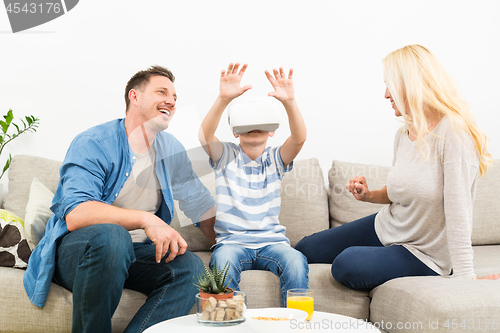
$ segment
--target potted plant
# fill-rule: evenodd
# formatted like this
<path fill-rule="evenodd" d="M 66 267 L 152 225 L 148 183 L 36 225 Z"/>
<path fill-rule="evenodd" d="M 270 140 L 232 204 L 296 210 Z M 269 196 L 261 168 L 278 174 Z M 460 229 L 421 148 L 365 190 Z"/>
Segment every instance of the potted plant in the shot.
<path fill-rule="evenodd" d="M 199 293 L 196 297 L 196 305 L 198 320 L 203 323 L 226 322 L 239 322 L 244 320 L 243 313 L 246 306 L 246 295 L 242 292 L 236 292 L 228 286 L 232 279 L 232 276 L 226 283 L 228 270 L 231 264 L 227 263 L 221 270 L 214 259 L 214 266 L 211 270 L 204 265 L 204 271 L 198 276 L 197 281 L 194 285 L 199 288 Z"/>
<path fill-rule="evenodd" d="M 22 128 L 13 122 L 13 112 L 10 108 L 6 115 L 3 116 L 4 120 L 0 120 L 0 125 L 1 129 L 0 136 L 0 156 L 5 146 L 20 135 L 26 132 L 35 132 L 38 127 L 39 123 L 39 118 L 32 116 L 25 116 L 26 122 L 21 119 L 23 126 Z M 9 153 L 9 158 L 8 158 L 0 176 L 0 179 L 9 167 L 12 159 L 12 157 Z M 7 133 L 12 124 L 16 129 L 17 133 L 11 135 Z"/>
<path fill-rule="evenodd" d="M 211 270 L 204 265 L 205 271 L 199 275 L 195 284 L 198 288 L 200 292 L 200 296 L 203 298 L 208 298 L 212 296 L 217 299 L 221 299 L 228 298 L 232 297 L 234 293 L 234 289 L 228 287 L 228 286 L 232 279 L 232 276 L 226 283 L 227 275 L 230 263 L 228 261 L 222 270 L 218 266 L 215 258 L 214 262 L 214 266 Z"/>

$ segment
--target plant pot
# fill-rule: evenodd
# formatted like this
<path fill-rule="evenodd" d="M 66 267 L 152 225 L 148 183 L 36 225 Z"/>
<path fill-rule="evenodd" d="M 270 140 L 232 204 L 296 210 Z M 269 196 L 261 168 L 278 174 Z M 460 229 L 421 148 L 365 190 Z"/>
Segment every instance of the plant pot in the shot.
<path fill-rule="evenodd" d="M 213 294 L 204 292 L 199 289 L 199 295 L 201 300 L 202 298 L 202 306 L 204 306 L 206 300 L 210 298 L 210 297 L 214 297 L 217 301 L 220 300 L 224 300 L 229 298 L 233 298 L 234 294 L 234 290 L 232 289 L 231 288 L 231 292 L 218 294 Z"/>
<path fill-rule="evenodd" d="M 196 310 L 198 322 L 211 325 L 233 325 L 241 322 L 245 320 L 244 316 L 243 316 L 246 309 L 246 293 L 238 291 L 234 291 L 227 294 L 216 294 L 218 295 L 204 293 L 196 295 Z"/>
<path fill-rule="evenodd" d="M 200 297 L 203 299 L 207 299 L 211 297 L 213 297 L 217 300 L 223 300 L 229 298 L 233 298 L 234 294 L 234 290 L 231 289 L 232 291 L 228 293 L 216 294 L 212 294 L 204 292 L 200 290 L 199 289 Z"/>

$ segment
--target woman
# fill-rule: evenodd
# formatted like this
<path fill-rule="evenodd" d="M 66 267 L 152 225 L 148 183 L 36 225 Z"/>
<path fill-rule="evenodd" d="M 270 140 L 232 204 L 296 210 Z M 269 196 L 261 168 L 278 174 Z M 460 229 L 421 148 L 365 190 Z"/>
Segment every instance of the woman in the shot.
<path fill-rule="evenodd" d="M 347 188 L 357 200 L 388 205 L 378 213 L 347 224 L 305 237 L 295 247 L 308 258 L 309 263 L 332 263 L 332 274 L 335 279 L 350 288 L 357 290 L 369 290 L 391 279 L 407 276 L 448 276 L 470 279 L 475 279 L 471 241 L 472 223 L 472 212 L 477 176 L 485 174 L 492 157 L 486 152 L 487 140 L 485 134 L 477 127 L 467 106 L 458 96 L 452 82 L 434 56 L 424 47 L 417 45 L 409 45 L 390 54 L 384 60 L 384 74 L 387 87 L 384 97 L 390 100 L 396 116 L 404 118 L 404 125 L 395 137 L 393 166 L 388 176 L 387 185 L 380 190 L 370 191 L 364 177 L 351 178 Z M 498 278 L 497 274 L 485 278 Z"/>

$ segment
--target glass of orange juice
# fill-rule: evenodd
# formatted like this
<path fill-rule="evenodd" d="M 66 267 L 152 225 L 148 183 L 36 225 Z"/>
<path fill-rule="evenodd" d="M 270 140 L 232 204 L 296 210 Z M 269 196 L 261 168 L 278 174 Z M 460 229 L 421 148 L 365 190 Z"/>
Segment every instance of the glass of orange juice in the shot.
<path fill-rule="evenodd" d="M 314 308 L 314 294 L 313 290 L 309 289 L 291 289 L 287 291 L 287 308 L 292 308 L 302 310 L 308 313 L 308 317 L 305 319 L 308 321 L 312 319 Z"/>

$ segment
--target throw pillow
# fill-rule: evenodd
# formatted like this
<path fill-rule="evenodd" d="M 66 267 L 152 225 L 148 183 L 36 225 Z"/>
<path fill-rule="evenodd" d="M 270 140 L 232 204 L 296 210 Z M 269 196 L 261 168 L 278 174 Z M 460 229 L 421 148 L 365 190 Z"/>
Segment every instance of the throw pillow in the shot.
<path fill-rule="evenodd" d="M 26 268 L 31 251 L 25 238 L 24 225 L 24 221 L 12 213 L 5 210 L 0 210 L 0 266 L 9 267 Z"/>
<path fill-rule="evenodd" d="M 30 188 L 29 197 L 25 212 L 25 223 L 26 239 L 31 250 L 33 250 L 40 240 L 45 230 L 47 222 L 53 213 L 50 209 L 54 194 L 35 177 L 32 182 Z"/>

